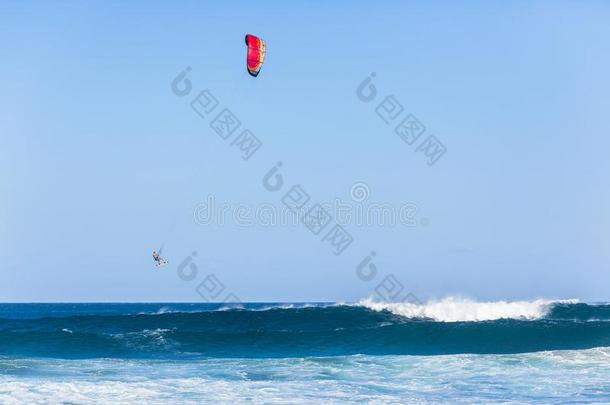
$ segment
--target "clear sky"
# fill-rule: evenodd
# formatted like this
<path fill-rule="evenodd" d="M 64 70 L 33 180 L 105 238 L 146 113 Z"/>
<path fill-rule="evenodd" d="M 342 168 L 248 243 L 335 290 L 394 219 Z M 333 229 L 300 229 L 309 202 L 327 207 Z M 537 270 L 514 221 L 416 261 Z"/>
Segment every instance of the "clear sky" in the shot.
<path fill-rule="evenodd" d="M 607 301 L 610 297 L 610 193 L 608 188 L 610 136 L 610 3 L 601 1 L 335 2 L 121 2 L 117 1 L 36 3 L 4 1 L 0 6 L 0 71 L 2 87 L 0 121 L 0 301 L 201 301 L 195 287 L 212 272 L 229 291 L 244 301 L 352 301 L 367 296 L 387 274 L 394 274 L 406 289 L 423 298 L 459 295 L 479 299 L 572 298 Z M 416 226 L 384 226 L 350 223 L 344 226 L 354 241 L 340 256 L 302 225 L 196 224 L 193 212 L 211 196 L 216 202 L 255 208 L 267 204 L 280 208 L 283 193 L 298 183 L 317 201 L 350 200 L 350 189 L 355 182 L 366 183 L 369 203 L 416 206 Z M 213 117 L 200 118 L 188 105 L 205 88 L 219 100 L 219 108 L 229 108 L 264 144 L 248 161 L 209 127 Z M 401 117 L 414 114 L 448 151 L 431 167 L 423 154 L 401 140 L 374 110 L 390 94 L 405 107 Z M 267 61 L 256 79 L 246 74 L 244 34 L 256 34 L 268 41 Z M 279 193 L 263 188 L 262 178 L 279 160 L 286 185 Z M 357 265 L 374 249 L 378 275 L 367 283 L 356 276 Z M 180 98 L 170 90 L 173 79 L 189 65 L 192 93 Z M 366 104 L 355 95 L 358 85 L 373 71 L 377 98 Z M 176 268 L 194 250 L 198 275 L 192 282 L 179 279 Z M 155 269 L 150 253 L 162 245 L 170 265 Z"/>

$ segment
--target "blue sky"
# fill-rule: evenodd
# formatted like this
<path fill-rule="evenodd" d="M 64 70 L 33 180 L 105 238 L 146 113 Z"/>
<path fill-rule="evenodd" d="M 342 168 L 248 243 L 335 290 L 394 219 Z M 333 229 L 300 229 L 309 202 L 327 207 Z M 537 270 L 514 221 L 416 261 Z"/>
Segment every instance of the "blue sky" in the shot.
<path fill-rule="evenodd" d="M 422 298 L 458 295 L 479 299 L 568 298 L 608 301 L 610 280 L 609 147 L 610 5 L 601 1 L 481 2 L 275 2 L 144 2 L 129 4 L 110 2 L 39 4 L 5 1 L 0 7 L 0 73 L 4 79 L 0 115 L 0 262 L 0 301 L 201 301 L 195 289 L 208 274 L 215 274 L 226 289 L 244 301 L 352 301 L 367 296 L 387 274 L 394 274 L 407 290 Z M 262 185 L 263 175 L 280 160 L 287 187 L 298 183 L 317 201 L 350 200 L 350 187 L 363 181 L 371 193 L 366 203 L 417 206 L 417 226 L 344 225 L 354 241 L 339 257 L 302 225 L 273 226 L 226 224 L 196 225 L 193 210 L 211 196 L 218 202 L 255 207 L 268 203 L 281 208 L 282 193 L 269 193 Z M 188 105 L 202 89 L 207 89 L 264 143 L 248 161 L 209 127 L 211 118 L 201 119 Z M 428 166 L 424 155 L 402 141 L 375 113 L 378 103 L 391 94 L 448 149 L 436 164 Z M 246 74 L 244 34 L 258 34 L 268 42 L 267 60 L 256 80 Z M 367 283 L 355 276 L 356 266 L 374 249 L 378 276 Z M 192 94 L 179 98 L 171 92 L 171 81 L 189 65 Z M 373 71 L 378 97 L 367 104 L 356 98 L 356 87 Z M 187 282 L 177 277 L 176 266 L 196 250 L 197 279 Z M 154 269 L 150 252 L 163 244 L 170 266 Z"/>

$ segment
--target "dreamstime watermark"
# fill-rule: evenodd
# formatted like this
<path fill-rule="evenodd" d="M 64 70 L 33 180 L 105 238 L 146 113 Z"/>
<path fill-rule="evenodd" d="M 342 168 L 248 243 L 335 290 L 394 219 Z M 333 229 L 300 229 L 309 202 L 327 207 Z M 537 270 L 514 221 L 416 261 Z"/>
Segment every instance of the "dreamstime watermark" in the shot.
<path fill-rule="evenodd" d="M 260 226 L 264 227 L 281 226 L 307 225 L 307 221 L 311 219 L 306 214 L 308 210 L 304 207 L 294 207 L 287 204 L 278 205 L 270 203 L 264 203 L 253 205 L 242 203 L 233 203 L 226 201 L 218 201 L 214 195 L 208 195 L 203 202 L 198 203 L 193 210 L 193 218 L 196 225 L 207 226 L 211 225 L 222 226 L 230 224 L 242 227 Z M 355 188 L 356 184 L 351 191 L 352 200 L 345 200 L 337 198 L 331 202 L 318 202 L 319 209 L 335 219 L 336 223 L 342 226 L 354 225 L 359 226 L 374 226 L 387 227 L 402 226 L 407 227 L 428 226 L 430 221 L 426 218 L 418 218 L 418 204 L 411 202 L 406 202 L 399 206 L 367 200 L 364 188 Z"/>
<path fill-rule="evenodd" d="M 355 202 L 363 202 L 369 199 L 371 194 L 369 186 L 363 182 L 357 182 L 352 185 L 350 192 L 350 198 Z"/>

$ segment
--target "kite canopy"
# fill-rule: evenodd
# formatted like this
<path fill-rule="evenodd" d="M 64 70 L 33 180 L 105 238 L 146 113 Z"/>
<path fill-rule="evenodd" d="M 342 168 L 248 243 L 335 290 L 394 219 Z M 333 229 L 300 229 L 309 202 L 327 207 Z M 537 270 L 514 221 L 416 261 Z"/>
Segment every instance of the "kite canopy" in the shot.
<path fill-rule="evenodd" d="M 256 77 L 258 74 L 264 61 L 265 55 L 265 47 L 266 49 L 265 41 L 260 38 L 250 34 L 245 35 L 245 40 L 247 47 L 247 69 L 250 75 Z"/>

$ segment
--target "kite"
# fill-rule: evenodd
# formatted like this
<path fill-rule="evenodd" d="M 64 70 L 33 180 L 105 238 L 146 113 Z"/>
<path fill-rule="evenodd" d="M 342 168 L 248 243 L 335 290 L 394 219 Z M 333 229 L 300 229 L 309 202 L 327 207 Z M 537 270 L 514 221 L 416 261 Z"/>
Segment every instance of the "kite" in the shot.
<path fill-rule="evenodd" d="M 247 68 L 248 72 L 251 76 L 256 77 L 259 73 L 265 58 L 266 48 L 265 41 L 260 38 L 250 34 L 245 35 L 245 40 L 247 47 Z"/>

